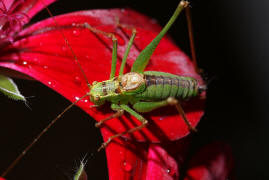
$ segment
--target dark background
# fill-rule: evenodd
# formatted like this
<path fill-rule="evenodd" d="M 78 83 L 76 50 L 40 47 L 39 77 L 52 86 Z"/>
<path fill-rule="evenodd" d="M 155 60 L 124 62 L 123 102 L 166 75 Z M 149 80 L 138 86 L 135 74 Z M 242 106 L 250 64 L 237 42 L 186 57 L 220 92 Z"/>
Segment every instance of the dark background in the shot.
<path fill-rule="evenodd" d="M 268 141 L 269 136 L 268 123 L 269 86 L 268 81 L 269 75 L 267 71 L 269 55 L 267 48 L 269 44 L 268 34 L 269 30 L 269 2 L 265 0 L 255 1 L 245 0 L 229 1 L 197 0 L 192 2 L 192 8 L 195 38 L 198 59 L 200 67 L 205 70 L 205 79 L 213 79 L 208 86 L 208 96 L 205 114 L 198 127 L 198 133 L 194 141 L 197 146 L 203 145 L 215 140 L 227 142 L 232 147 L 235 159 L 235 172 L 238 179 L 268 179 L 268 154 L 269 150 Z M 97 153 L 96 150 L 102 142 L 99 130 L 94 127 L 94 121 L 85 113 L 76 107 L 71 110 L 52 128 L 48 132 L 14 169 L 9 175 L 9 179 L 72 179 L 74 170 L 87 154 L 87 170 L 89 179 L 108 179 L 106 161 L 104 152 Z M 1 140 L 0 171 L 4 170 L 8 165 L 47 123 L 62 111 L 69 102 L 45 86 L 35 82 L 20 80 L 15 80 L 21 91 L 28 99 L 31 109 L 27 108 L 23 103 L 12 101 L 0 95 L 1 130 L 0 135 Z M 62 0 L 49 7 L 54 15 L 77 10 L 88 9 L 129 7 L 156 19 L 164 26 L 177 4 L 178 0 L 160 1 L 114 0 L 84 1 L 86 0 L 66 1 Z M 189 53 L 186 24 L 184 19 L 180 18 L 169 32 L 177 44 Z M 37 16 L 34 21 L 48 17 L 46 10 Z"/>

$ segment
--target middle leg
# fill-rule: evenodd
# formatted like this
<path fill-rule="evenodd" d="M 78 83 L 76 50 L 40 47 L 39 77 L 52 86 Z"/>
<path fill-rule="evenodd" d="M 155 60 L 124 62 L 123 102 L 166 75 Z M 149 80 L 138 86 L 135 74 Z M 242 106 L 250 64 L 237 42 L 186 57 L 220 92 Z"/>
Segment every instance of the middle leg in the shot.
<path fill-rule="evenodd" d="M 137 118 L 142 124 L 139 126 L 133 128 L 124 132 L 116 134 L 108 138 L 108 140 L 102 144 L 100 148 L 97 150 L 99 151 L 104 148 L 114 139 L 121 136 L 126 134 L 135 132 L 136 131 L 140 130 L 146 126 L 148 122 L 145 118 L 132 109 L 127 105 L 125 104 L 120 105 L 120 107 L 125 111 L 129 113 L 133 116 Z"/>
<path fill-rule="evenodd" d="M 169 105 L 174 105 L 182 117 L 184 121 L 188 127 L 190 131 L 192 131 L 196 132 L 197 130 L 193 127 L 192 127 L 185 114 L 185 113 L 178 100 L 173 97 L 170 97 L 165 100 L 156 102 L 138 102 L 133 105 L 133 108 L 138 112 L 149 112 L 161 107 L 163 107 Z"/>

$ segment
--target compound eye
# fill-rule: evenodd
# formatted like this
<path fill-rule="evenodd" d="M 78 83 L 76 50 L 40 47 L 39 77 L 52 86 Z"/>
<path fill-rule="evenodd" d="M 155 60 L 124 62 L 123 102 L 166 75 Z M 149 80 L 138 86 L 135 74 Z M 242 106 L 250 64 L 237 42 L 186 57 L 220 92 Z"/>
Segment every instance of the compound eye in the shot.
<path fill-rule="evenodd" d="M 99 82 L 95 81 L 94 81 L 93 80 L 92 85 L 95 85 Z"/>
<path fill-rule="evenodd" d="M 94 101 L 99 101 L 100 100 L 100 96 L 97 95 L 93 97 L 94 99 Z"/>

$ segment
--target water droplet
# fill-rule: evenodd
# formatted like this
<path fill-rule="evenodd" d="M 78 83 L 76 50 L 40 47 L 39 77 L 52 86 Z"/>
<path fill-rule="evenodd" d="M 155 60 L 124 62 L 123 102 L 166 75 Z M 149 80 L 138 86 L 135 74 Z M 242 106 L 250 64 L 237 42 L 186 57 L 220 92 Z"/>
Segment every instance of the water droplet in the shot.
<path fill-rule="evenodd" d="M 80 34 L 78 30 L 73 30 L 73 35 L 75 36 L 79 36 L 79 34 Z"/>
<path fill-rule="evenodd" d="M 90 59 L 90 56 L 88 55 L 85 56 L 86 59 Z"/>
<path fill-rule="evenodd" d="M 76 26 L 76 23 L 73 23 L 70 25 L 75 26 Z"/>
<path fill-rule="evenodd" d="M 79 97 L 75 97 L 76 100 L 79 100 Z"/>
<path fill-rule="evenodd" d="M 65 51 L 63 52 L 67 51 L 67 47 L 66 46 L 62 46 L 62 51 Z"/>
<path fill-rule="evenodd" d="M 81 78 L 79 76 L 75 76 L 74 81 L 77 85 L 81 85 Z"/>
<path fill-rule="evenodd" d="M 28 62 L 26 61 L 20 60 L 19 59 L 16 63 L 21 66 L 25 66 L 28 67 Z"/>
<path fill-rule="evenodd" d="M 167 173 L 171 176 L 174 176 L 176 172 L 175 171 L 174 169 L 167 169 Z"/>
<path fill-rule="evenodd" d="M 48 69 L 48 66 L 44 65 L 46 66 L 43 66 L 44 69 Z"/>
<path fill-rule="evenodd" d="M 162 120 L 166 118 L 168 116 L 163 116 L 158 119 L 161 120 Z"/>
<path fill-rule="evenodd" d="M 123 164 L 123 170 L 129 172 L 133 169 L 132 165 L 128 162 L 124 161 Z"/>
<path fill-rule="evenodd" d="M 83 101 L 86 103 L 89 101 L 87 99 Z"/>
<path fill-rule="evenodd" d="M 55 82 L 49 81 L 47 82 L 48 84 L 51 88 L 55 88 Z"/>

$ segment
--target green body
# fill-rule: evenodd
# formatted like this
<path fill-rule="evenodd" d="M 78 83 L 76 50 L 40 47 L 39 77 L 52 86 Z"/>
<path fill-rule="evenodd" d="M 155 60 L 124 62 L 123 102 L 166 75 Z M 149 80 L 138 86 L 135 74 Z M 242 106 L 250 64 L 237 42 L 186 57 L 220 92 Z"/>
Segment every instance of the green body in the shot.
<path fill-rule="evenodd" d="M 112 61 L 110 79 L 102 82 L 94 82 L 91 87 L 89 94 L 91 100 L 95 105 L 99 106 L 103 104 L 107 101 L 112 103 L 111 108 L 117 111 L 122 109 L 137 117 L 140 116 L 128 107 L 128 103 L 132 105 L 136 112 L 148 112 L 160 107 L 168 105 L 167 98 L 172 97 L 181 100 L 185 100 L 198 95 L 199 87 L 197 80 L 193 78 L 180 76 L 162 72 L 150 71 L 143 72 L 158 44 L 163 37 L 174 22 L 180 13 L 188 4 L 188 2 L 181 0 L 175 12 L 166 25 L 151 43 L 144 49 L 141 52 L 134 63 L 129 73 L 123 74 L 126 60 L 135 37 L 136 32 L 134 29 L 126 50 L 122 62 L 119 75 L 115 78 L 117 55 L 117 41 L 116 37 L 112 35 L 113 48 L 112 53 Z M 137 118 L 143 121 L 145 118 Z M 134 82 L 131 81 L 134 77 Z"/>
<path fill-rule="evenodd" d="M 79 67 L 91 91 L 78 99 L 70 105 L 49 124 L 34 140 L 8 168 L 2 175 L 4 177 L 9 171 L 53 124 L 68 110 L 79 101 L 89 95 L 91 100 L 96 106 L 103 105 L 106 101 L 111 103 L 111 108 L 117 112 L 109 117 L 101 120 L 95 125 L 98 127 L 109 119 L 121 116 L 124 111 L 127 112 L 138 119 L 142 124 L 127 131 L 113 135 L 99 148 L 99 150 L 105 147 L 113 139 L 128 133 L 132 133 L 145 127 L 148 122 L 139 112 L 148 112 L 161 107 L 169 105 L 175 105 L 190 130 L 195 130 L 188 121 L 183 110 L 179 104 L 178 100 L 186 100 L 190 98 L 195 97 L 202 91 L 206 89 L 203 85 L 199 86 L 196 79 L 189 77 L 184 77 L 162 72 L 148 71 L 144 72 L 145 69 L 153 53 L 160 41 L 169 29 L 183 9 L 189 4 L 187 1 L 181 0 L 172 16 L 166 25 L 156 37 L 146 48 L 142 50 L 132 66 L 130 73 L 123 74 L 126 61 L 131 47 L 135 38 L 136 31 L 134 29 L 123 58 L 118 76 L 115 77 L 117 56 L 117 39 L 113 34 L 100 31 L 85 23 L 78 25 L 78 27 L 84 27 L 95 33 L 99 33 L 111 37 L 113 42 L 111 71 L 110 75 L 110 79 L 102 82 L 95 82 L 91 85 L 89 84 L 85 74 L 78 61 L 78 60 L 74 53 L 75 60 Z M 76 175 L 75 179 L 78 179 L 82 170 L 82 168 Z M 73 52 L 73 51 L 65 38 L 67 44 Z M 128 107 L 130 103 L 133 108 Z"/>
<path fill-rule="evenodd" d="M 111 107 L 116 113 L 98 122 L 96 126 L 98 127 L 103 123 L 109 119 L 121 116 L 125 111 L 138 119 L 142 124 L 125 132 L 116 134 L 110 137 L 99 149 L 103 148 L 113 139 L 122 135 L 142 129 L 148 122 L 143 116 L 138 113 L 143 112 L 149 112 L 161 107 L 169 105 L 175 105 L 190 130 L 195 130 L 188 121 L 183 110 L 180 105 L 178 100 L 185 100 L 197 96 L 201 90 L 205 90 L 204 86 L 199 86 L 197 80 L 193 78 L 174 75 L 169 73 L 152 71 L 144 71 L 153 53 L 160 41 L 169 29 L 183 9 L 189 4 L 187 1 L 181 0 L 173 15 L 166 25 L 150 44 L 142 50 L 133 64 L 130 73 L 123 74 L 127 58 L 131 47 L 135 38 L 136 30 L 134 29 L 121 63 L 120 71 L 118 76 L 115 75 L 116 70 L 117 52 L 117 38 L 112 34 L 113 49 L 112 50 L 112 61 L 110 79 L 102 82 L 95 82 L 91 85 L 89 85 L 91 90 L 88 94 L 91 100 L 97 107 L 107 102 L 111 102 Z M 95 30 L 88 25 L 89 30 L 96 32 Z M 128 106 L 132 104 L 132 108 Z M 103 32 L 102 34 L 107 34 Z"/>
<path fill-rule="evenodd" d="M 179 76 L 168 73 L 152 71 L 146 71 L 142 73 L 128 73 L 124 75 L 121 75 L 110 80 L 99 82 L 93 85 L 90 92 L 91 96 L 91 101 L 98 105 L 102 105 L 106 100 L 114 104 L 132 104 L 135 110 L 139 112 L 147 112 L 152 110 L 137 107 L 139 103 L 143 102 L 148 104 L 148 102 L 159 102 L 168 98 L 173 97 L 177 99 L 184 100 L 197 96 L 199 87 L 196 79 L 189 77 Z M 141 81 L 137 81 L 135 88 L 131 89 L 126 89 L 127 85 L 123 86 L 123 77 L 128 76 L 129 80 L 141 74 Z M 164 104 L 158 107 L 168 104 L 164 102 Z"/>
<path fill-rule="evenodd" d="M 147 75 L 146 78 L 149 81 L 156 79 L 155 81 L 156 83 L 152 85 L 146 85 L 146 87 L 144 91 L 133 96 L 141 100 L 152 101 L 166 100 L 169 97 L 175 97 L 176 99 L 185 100 L 194 97 L 198 95 L 198 84 L 196 80 L 196 79 L 190 77 L 180 76 L 162 72 L 150 71 L 146 71 L 142 74 Z"/>

